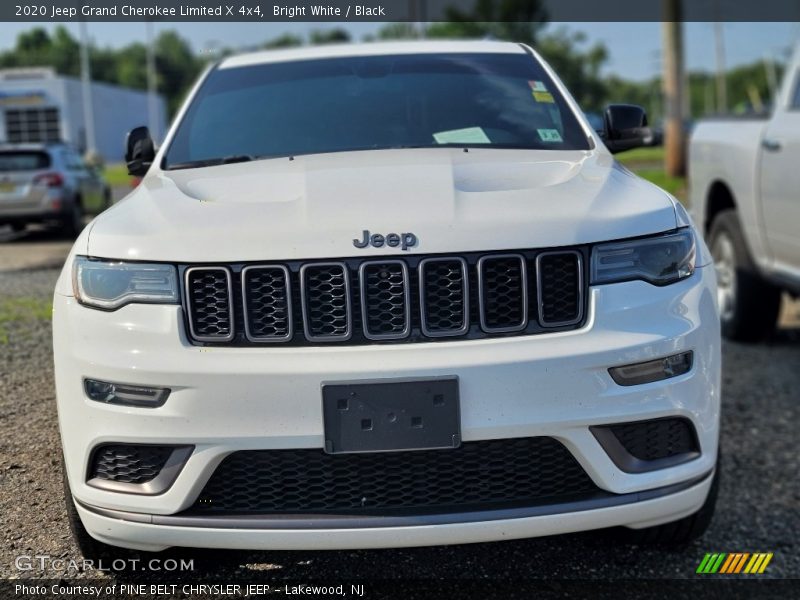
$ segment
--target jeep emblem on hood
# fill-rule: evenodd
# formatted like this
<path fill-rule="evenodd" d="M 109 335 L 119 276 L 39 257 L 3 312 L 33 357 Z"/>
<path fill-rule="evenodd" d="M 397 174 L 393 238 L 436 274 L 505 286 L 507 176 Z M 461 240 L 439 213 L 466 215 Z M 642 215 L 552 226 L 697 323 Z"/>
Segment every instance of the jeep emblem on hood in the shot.
<path fill-rule="evenodd" d="M 399 247 L 404 251 L 417 245 L 418 239 L 415 234 L 409 232 L 403 233 L 391 233 L 384 235 L 376 233 L 370 234 L 369 230 L 362 231 L 362 239 L 353 239 L 353 245 L 357 248 L 364 248 L 370 245 L 376 248 L 385 246 L 392 247 Z"/>

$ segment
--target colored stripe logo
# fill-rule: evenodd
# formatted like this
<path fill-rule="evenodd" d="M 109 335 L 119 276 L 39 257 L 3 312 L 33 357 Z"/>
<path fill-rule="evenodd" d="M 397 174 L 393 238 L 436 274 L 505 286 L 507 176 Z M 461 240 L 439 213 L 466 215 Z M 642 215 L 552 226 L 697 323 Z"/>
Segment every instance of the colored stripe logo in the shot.
<path fill-rule="evenodd" d="M 773 553 L 706 553 L 696 571 L 697 574 L 760 574 L 764 573 L 773 556 Z"/>

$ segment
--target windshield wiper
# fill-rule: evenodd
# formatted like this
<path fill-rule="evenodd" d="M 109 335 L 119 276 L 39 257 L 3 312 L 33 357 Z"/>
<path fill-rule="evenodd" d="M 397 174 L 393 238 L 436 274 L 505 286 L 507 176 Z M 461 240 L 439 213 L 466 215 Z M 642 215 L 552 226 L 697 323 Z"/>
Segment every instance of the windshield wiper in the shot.
<path fill-rule="evenodd" d="M 241 154 L 243 155 L 231 155 L 223 157 L 184 162 L 168 166 L 167 170 L 174 170 L 192 168 L 197 168 L 220 165 L 244 162 L 248 162 L 256 159 L 251 155 Z"/>

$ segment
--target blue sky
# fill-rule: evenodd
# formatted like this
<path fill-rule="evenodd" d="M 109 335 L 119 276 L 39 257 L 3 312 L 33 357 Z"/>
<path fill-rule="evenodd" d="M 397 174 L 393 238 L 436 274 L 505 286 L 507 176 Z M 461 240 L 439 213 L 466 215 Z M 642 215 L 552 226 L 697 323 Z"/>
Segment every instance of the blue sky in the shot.
<path fill-rule="evenodd" d="M 601 41 L 608 47 L 610 56 L 606 71 L 636 80 L 645 79 L 657 73 L 660 67 L 661 23 L 550 23 L 547 30 L 563 27 L 586 32 L 590 42 Z M 199 51 L 216 46 L 228 46 L 237 47 L 253 45 L 287 32 L 303 35 L 311 30 L 339 26 L 346 28 L 356 40 L 380 28 L 381 23 L 343 23 L 338 25 L 294 22 L 277 24 L 249 23 L 160 23 L 155 25 L 156 30 L 175 28 L 190 41 L 195 50 Z M 726 23 L 723 27 L 728 66 L 750 62 L 778 54 L 800 39 L 800 23 Z M 713 70 L 716 63 L 712 23 L 687 23 L 685 27 L 686 61 L 689 69 Z M 98 45 L 115 47 L 145 38 L 144 23 L 89 23 L 89 34 Z M 29 23 L 0 23 L 0 48 L 12 47 L 18 33 L 35 26 Z M 68 23 L 67 27 L 77 37 L 79 28 L 77 23 Z M 43 25 L 51 30 L 57 25 L 48 23 Z"/>

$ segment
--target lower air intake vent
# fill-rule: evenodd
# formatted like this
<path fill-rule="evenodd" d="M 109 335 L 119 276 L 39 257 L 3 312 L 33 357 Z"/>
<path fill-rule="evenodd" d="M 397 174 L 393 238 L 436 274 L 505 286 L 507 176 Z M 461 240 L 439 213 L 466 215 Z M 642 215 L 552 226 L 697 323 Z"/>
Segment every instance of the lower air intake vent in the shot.
<path fill-rule="evenodd" d="M 537 437 L 466 442 L 456 449 L 330 455 L 319 449 L 237 451 L 223 460 L 201 493 L 191 512 L 205 514 L 268 513 L 336 513 L 371 515 L 402 511 L 406 514 L 441 513 L 547 504 L 570 499 L 583 499 L 597 493 L 598 489 L 569 451 L 559 442 L 551 438 Z"/>
<path fill-rule="evenodd" d="M 141 484 L 149 482 L 156 478 L 166 463 L 174 448 L 170 446 L 128 445 L 106 445 L 95 450 L 91 463 L 90 478 L 95 478 L 110 481 L 137 484 Z"/>

